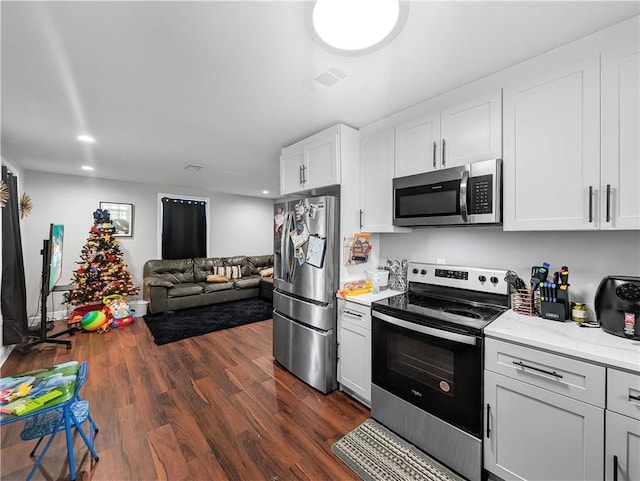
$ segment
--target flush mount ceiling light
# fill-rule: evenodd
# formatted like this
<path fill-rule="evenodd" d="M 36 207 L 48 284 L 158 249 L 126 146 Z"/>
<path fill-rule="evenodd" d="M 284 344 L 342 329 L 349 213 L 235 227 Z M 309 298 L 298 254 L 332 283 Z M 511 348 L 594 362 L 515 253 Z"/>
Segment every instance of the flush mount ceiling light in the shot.
<path fill-rule="evenodd" d="M 87 171 L 93 171 L 95 170 L 94 167 L 88 165 L 85 165 L 81 166 L 81 169 Z"/>
<path fill-rule="evenodd" d="M 344 55 L 361 55 L 375 51 L 387 44 L 396 37 L 404 25 L 408 12 L 408 3 L 395 0 L 316 0 L 313 10 L 313 27 L 317 36 L 316 40 L 331 51 Z"/>
<path fill-rule="evenodd" d="M 81 142 L 88 143 L 94 143 L 96 142 L 94 138 L 92 136 L 84 134 L 77 136 L 77 140 Z"/>

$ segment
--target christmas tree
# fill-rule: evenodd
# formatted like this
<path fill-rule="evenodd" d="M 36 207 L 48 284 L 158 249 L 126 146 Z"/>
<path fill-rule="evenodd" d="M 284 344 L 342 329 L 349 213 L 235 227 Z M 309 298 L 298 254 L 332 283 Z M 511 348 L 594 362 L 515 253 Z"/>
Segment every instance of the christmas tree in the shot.
<path fill-rule="evenodd" d="M 78 305 L 95 302 L 101 302 L 104 296 L 118 294 L 123 296 L 138 294 L 138 288 L 133 285 L 131 276 L 123 259 L 123 254 L 114 235 L 115 229 L 110 221 L 110 216 L 107 210 L 98 209 L 93 213 L 94 224 L 90 231 L 87 241 L 81 252 L 81 260 L 75 262 L 80 266 L 73 273 L 73 288 L 65 296 L 65 303 Z"/>

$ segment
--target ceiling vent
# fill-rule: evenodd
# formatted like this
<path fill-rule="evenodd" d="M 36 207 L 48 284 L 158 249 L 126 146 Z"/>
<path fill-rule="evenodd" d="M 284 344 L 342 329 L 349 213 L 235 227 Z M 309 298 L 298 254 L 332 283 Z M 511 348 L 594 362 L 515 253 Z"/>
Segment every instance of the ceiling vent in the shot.
<path fill-rule="evenodd" d="M 199 171 L 203 168 L 202 166 L 190 164 L 185 167 L 185 170 L 195 172 Z"/>
<path fill-rule="evenodd" d="M 325 71 L 317 74 L 310 80 L 304 83 L 309 88 L 317 92 L 322 92 L 333 86 L 339 82 L 347 78 L 350 74 L 342 67 L 332 66 Z"/>

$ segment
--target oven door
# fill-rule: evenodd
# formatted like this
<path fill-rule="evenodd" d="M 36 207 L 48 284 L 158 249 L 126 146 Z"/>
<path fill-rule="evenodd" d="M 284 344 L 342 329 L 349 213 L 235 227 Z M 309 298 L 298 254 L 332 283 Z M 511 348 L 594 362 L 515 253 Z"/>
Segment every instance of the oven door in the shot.
<path fill-rule="evenodd" d="M 482 338 L 473 335 L 461 334 L 419 324 L 378 312 L 372 311 L 372 383 L 429 413 L 477 437 L 481 438 L 482 416 L 481 384 L 482 380 L 483 347 Z"/>

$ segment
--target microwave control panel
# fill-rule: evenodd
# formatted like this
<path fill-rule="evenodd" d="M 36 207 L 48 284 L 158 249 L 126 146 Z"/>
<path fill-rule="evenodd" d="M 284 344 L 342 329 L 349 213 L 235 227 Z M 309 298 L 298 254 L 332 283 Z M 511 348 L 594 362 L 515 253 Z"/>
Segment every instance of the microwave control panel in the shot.
<path fill-rule="evenodd" d="M 485 176 L 471 177 L 468 181 L 468 196 L 469 202 L 468 204 L 469 214 L 491 214 L 493 210 L 493 175 L 483 175 Z"/>

